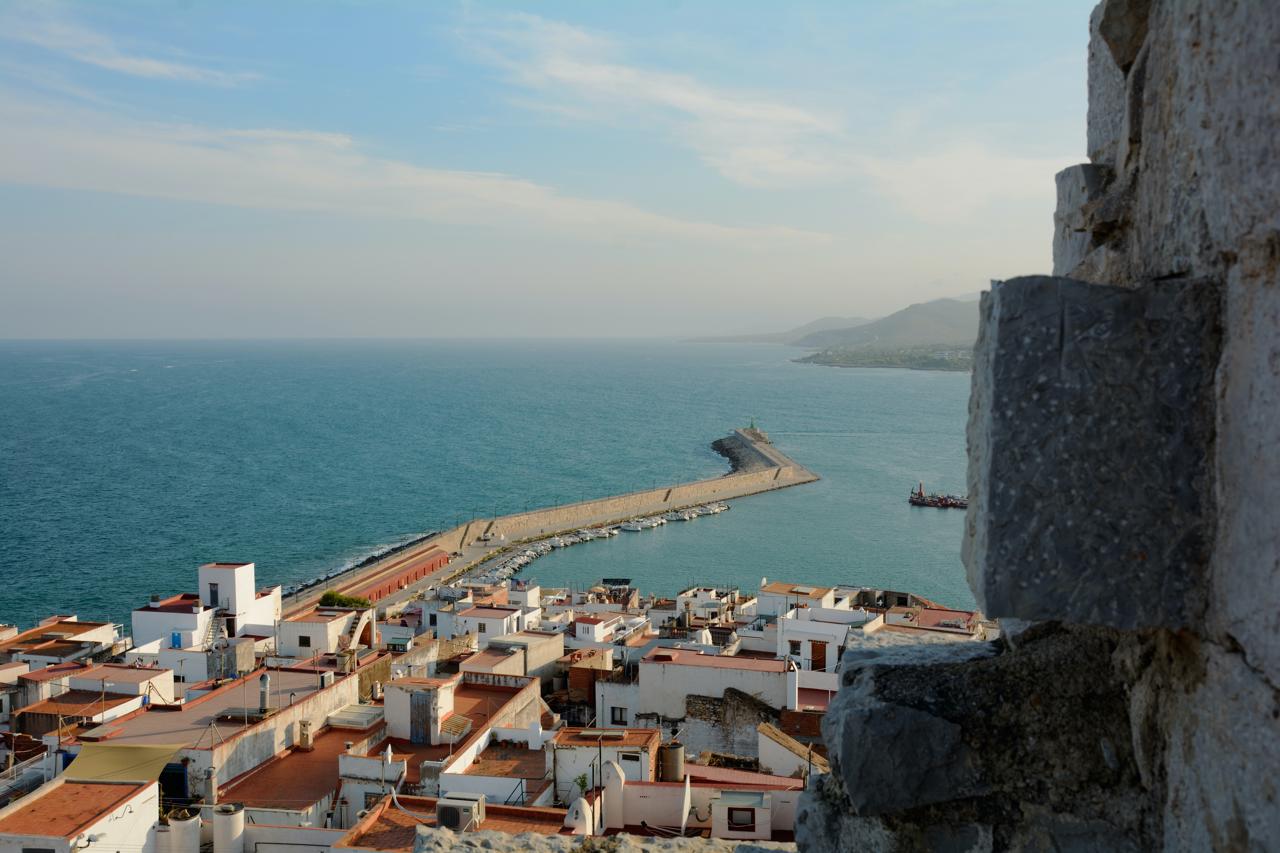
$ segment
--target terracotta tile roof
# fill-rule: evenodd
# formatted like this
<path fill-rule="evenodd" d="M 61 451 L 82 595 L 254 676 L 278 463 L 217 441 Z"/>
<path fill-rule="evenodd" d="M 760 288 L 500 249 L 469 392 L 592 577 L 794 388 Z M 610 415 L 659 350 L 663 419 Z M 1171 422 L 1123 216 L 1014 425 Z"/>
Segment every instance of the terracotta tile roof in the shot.
<path fill-rule="evenodd" d="M 68 782 L 50 788 L 43 795 L 39 789 L 27 798 L 20 801 L 22 807 L 0 820 L 0 834 L 73 838 L 85 827 L 119 806 L 153 783 Z"/>

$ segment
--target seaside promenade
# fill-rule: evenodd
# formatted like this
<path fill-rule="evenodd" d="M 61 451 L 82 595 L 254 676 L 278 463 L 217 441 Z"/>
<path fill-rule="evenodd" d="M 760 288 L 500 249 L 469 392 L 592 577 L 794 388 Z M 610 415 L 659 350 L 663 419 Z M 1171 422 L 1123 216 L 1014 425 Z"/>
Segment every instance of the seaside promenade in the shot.
<path fill-rule="evenodd" d="M 412 595 L 417 589 L 445 583 L 496 554 L 521 542 L 590 527 L 620 523 L 634 517 L 658 514 L 717 501 L 724 501 L 812 482 L 820 478 L 779 451 L 761 431 L 741 428 L 713 443 L 713 447 L 730 461 L 732 471 L 722 476 L 495 517 L 474 519 L 419 541 L 370 564 L 352 569 L 327 583 L 310 588 L 284 599 L 284 616 L 293 616 L 314 607 L 324 593 L 332 589 L 344 594 L 356 594 L 382 582 L 393 583 L 441 560 L 441 552 L 449 556 L 448 562 L 376 601 L 380 609 Z"/>

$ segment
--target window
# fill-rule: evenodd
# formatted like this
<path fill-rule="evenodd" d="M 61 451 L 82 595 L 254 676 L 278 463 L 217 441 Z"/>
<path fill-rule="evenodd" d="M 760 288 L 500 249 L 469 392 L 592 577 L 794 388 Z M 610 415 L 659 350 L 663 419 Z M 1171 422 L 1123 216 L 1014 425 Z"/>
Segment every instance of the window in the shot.
<path fill-rule="evenodd" d="M 736 808 L 732 807 L 728 809 L 728 828 L 733 831 L 742 832 L 755 832 L 755 809 L 751 808 Z"/>
<path fill-rule="evenodd" d="M 311 648 L 311 640 L 310 636 L 306 635 L 300 635 L 298 639 L 298 643 L 300 647 L 305 648 Z"/>
<path fill-rule="evenodd" d="M 793 656 L 801 656 L 801 641 L 795 640 L 791 640 L 789 643 L 789 653 Z"/>
<path fill-rule="evenodd" d="M 623 762 L 628 762 L 639 763 L 641 758 L 640 753 L 623 753 L 619 755 Z"/>
<path fill-rule="evenodd" d="M 627 717 L 627 707 L 622 707 L 612 706 L 610 713 L 611 725 L 621 725 L 625 726 L 628 722 Z"/>
<path fill-rule="evenodd" d="M 437 626 L 437 614 L 432 612 L 429 616 L 429 626 Z"/>
<path fill-rule="evenodd" d="M 364 796 L 365 810 L 370 809 L 377 805 L 380 800 L 385 796 L 383 792 L 378 791 L 376 792 L 365 792 Z"/>
<path fill-rule="evenodd" d="M 486 633 L 486 626 L 484 622 L 478 623 L 477 631 L 480 635 Z"/>

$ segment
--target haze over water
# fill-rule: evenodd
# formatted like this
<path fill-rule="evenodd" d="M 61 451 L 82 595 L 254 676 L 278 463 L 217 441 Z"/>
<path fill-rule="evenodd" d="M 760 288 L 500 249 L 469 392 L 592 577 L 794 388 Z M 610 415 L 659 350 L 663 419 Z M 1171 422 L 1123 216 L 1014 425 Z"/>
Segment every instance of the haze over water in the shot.
<path fill-rule="evenodd" d="M 662 341 L 330 341 L 322 342 L 4 342 L 0 351 L 0 621 L 23 624 L 55 612 L 122 621 L 151 594 L 190 589 L 196 565 L 209 560 L 254 560 L 261 584 L 294 582 L 352 563 L 385 546 L 464 519 L 718 475 L 728 468 L 708 443 L 754 416 L 779 447 L 824 478 L 818 483 L 735 501 L 731 513 L 565 549 L 537 562 L 524 573 L 546 585 L 588 585 L 601 576 L 629 576 L 646 592 L 668 594 L 693 583 L 754 587 L 762 576 L 816 583 L 846 582 L 906 589 L 955 606 L 973 606 L 959 558 L 963 513 L 908 508 L 906 493 L 921 478 L 929 488 L 963 492 L 968 375 L 890 370 L 843 370 L 791 363 L 798 351 L 769 345 L 696 345 Z"/>

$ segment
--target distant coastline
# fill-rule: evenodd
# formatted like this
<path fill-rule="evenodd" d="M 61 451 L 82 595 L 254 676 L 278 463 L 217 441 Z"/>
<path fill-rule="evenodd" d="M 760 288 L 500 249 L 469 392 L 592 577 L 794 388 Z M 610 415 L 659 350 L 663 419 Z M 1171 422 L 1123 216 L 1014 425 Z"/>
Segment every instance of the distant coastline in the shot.
<path fill-rule="evenodd" d="M 818 364 L 822 366 L 852 368 L 898 368 L 950 372 L 970 372 L 973 367 L 972 345 L 960 344 L 939 344 L 888 349 L 862 348 L 830 348 L 793 360 L 798 363 Z"/>

